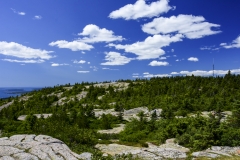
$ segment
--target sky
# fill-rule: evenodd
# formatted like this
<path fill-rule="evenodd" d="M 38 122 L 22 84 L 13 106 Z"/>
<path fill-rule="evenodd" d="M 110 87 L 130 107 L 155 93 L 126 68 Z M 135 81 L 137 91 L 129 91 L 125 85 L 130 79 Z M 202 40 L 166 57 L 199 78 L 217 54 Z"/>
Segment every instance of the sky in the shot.
<path fill-rule="evenodd" d="M 191 75 L 200 76 L 213 76 L 213 63 L 215 68 L 214 76 L 222 76 L 230 70 L 235 74 L 240 74 L 240 0 L 137 0 L 25 0 L 0 0 L 0 87 L 44 87 L 71 83 L 112 81 L 123 79 L 181 76 Z"/>

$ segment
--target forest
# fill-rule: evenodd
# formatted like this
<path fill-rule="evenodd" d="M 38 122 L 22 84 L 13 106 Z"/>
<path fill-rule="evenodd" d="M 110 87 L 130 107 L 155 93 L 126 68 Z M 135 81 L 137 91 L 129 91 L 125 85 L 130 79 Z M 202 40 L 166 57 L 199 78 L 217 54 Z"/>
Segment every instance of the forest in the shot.
<path fill-rule="evenodd" d="M 86 82 L 48 87 L 18 97 L 0 100 L 0 106 L 8 103 L 13 102 L 10 106 L 5 108 L 0 111 L 0 129 L 3 137 L 18 134 L 42 134 L 51 136 L 60 139 L 70 147 L 75 153 L 92 152 L 97 157 L 102 155 L 94 146 L 98 143 L 111 143 L 111 139 L 118 139 L 119 144 L 148 147 L 146 142 L 150 142 L 156 144 L 164 143 L 167 138 L 176 138 L 177 143 L 194 151 L 202 150 L 214 145 L 223 146 L 240 146 L 240 75 L 233 75 L 230 71 L 224 76 L 211 77 L 189 76 L 163 77 L 157 77 L 149 79 L 121 80 L 111 83 L 126 83 L 128 87 L 118 87 L 111 85 L 103 87 L 97 83 L 90 83 Z M 143 106 L 147 107 L 149 110 L 158 109 L 163 109 L 159 119 L 154 111 L 148 120 L 143 112 L 138 113 L 138 118 L 132 118 L 130 122 L 123 119 L 122 114 L 125 110 Z M 126 124 L 124 130 L 118 134 L 101 134 L 96 131 L 102 129 L 109 129 L 117 126 L 120 124 Z M 104 114 L 100 117 L 96 117 L 94 113 L 94 109 L 113 109 L 118 112 L 117 116 L 109 114 Z M 232 115 L 228 117 L 225 121 L 221 121 L 223 111 L 231 111 Z M 38 118 L 33 114 L 45 114 L 50 112 L 52 116 L 48 118 Z M 208 118 L 201 116 L 202 111 L 210 111 Z M 27 115 L 25 121 L 18 121 L 19 115 Z M 86 93 L 86 96 L 79 97 L 79 93 Z M 110 84 L 110 82 L 102 82 L 101 84 Z M 62 98 L 62 103 L 56 103 Z M 20 97 L 29 97 L 25 100 Z"/>

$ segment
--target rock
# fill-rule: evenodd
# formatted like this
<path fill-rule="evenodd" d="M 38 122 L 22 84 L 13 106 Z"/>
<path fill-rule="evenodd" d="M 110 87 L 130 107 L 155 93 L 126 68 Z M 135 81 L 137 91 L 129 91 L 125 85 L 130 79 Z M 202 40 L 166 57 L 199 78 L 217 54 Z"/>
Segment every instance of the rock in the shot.
<path fill-rule="evenodd" d="M 202 151 L 198 152 L 193 152 L 192 155 L 194 157 L 198 157 L 196 158 L 201 157 L 215 158 L 219 157 L 219 155 L 213 153 L 203 152 L 205 151 Z"/>
<path fill-rule="evenodd" d="M 95 117 L 99 118 L 100 117 L 104 114 L 107 115 L 105 114 L 110 114 L 114 116 L 117 116 L 118 115 L 118 111 L 117 113 L 114 109 L 105 109 L 107 110 L 99 109 L 94 109 Z"/>
<path fill-rule="evenodd" d="M 105 153 L 101 156 L 106 157 L 108 157 L 108 155 L 109 154 Z"/>
<path fill-rule="evenodd" d="M 41 118 L 42 115 L 45 120 L 47 118 L 53 115 L 51 114 L 34 114 L 37 118 Z M 17 119 L 21 121 L 24 121 L 26 119 L 27 115 L 22 115 L 17 118 Z"/>
<path fill-rule="evenodd" d="M 124 130 L 125 124 L 120 124 L 120 126 L 118 127 L 112 128 L 114 129 L 103 130 L 99 130 L 98 133 L 107 134 L 117 134 Z"/>
<path fill-rule="evenodd" d="M 136 108 L 128 110 L 124 110 L 124 114 L 123 112 L 124 116 L 131 116 L 136 115 L 141 112 L 144 112 L 145 115 L 148 115 L 149 111 L 148 113 L 148 108 L 146 107 L 140 107 Z"/>
<path fill-rule="evenodd" d="M 12 103 L 13 105 L 13 101 L 10 102 L 5 104 L 1 106 L 0 107 L 0 111 L 4 108 L 6 108 L 10 106 Z"/>
<path fill-rule="evenodd" d="M 92 154 L 87 152 L 85 152 L 81 154 L 77 157 L 83 160 L 91 160 Z"/>
<path fill-rule="evenodd" d="M 166 142 L 166 144 L 174 144 L 175 142 L 174 143 L 175 139 L 176 138 L 170 138 L 172 139 L 167 139 Z"/>
<path fill-rule="evenodd" d="M 0 138 L 0 160 L 11 160 L 15 159 L 24 160 L 39 160 L 37 159 L 50 160 L 52 159 L 57 160 L 63 160 L 68 159 L 75 160 L 82 159 L 87 160 L 91 160 L 92 154 L 87 152 L 83 153 L 79 155 L 73 152 L 61 141 L 52 137 L 44 135 L 15 135 L 11 137 L 6 137 Z"/>
<path fill-rule="evenodd" d="M 230 156 L 235 155 L 239 155 L 240 151 L 240 147 L 239 146 L 237 147 L 220 146 L 219 146 L 212 146 L 212 147 L 206 150 L 201 151 L 197 152 L 193 152 L 192 155 L 192 156 L 197 157 L 201 157 L 214 158 L 222 156 L 232 157 Z"/>
<path fill-rule="evenodd" d="M 164 159 L 168 158 L 177 159 L 183 159 L 187 158 L 187 156 L 186 152 L 183 151 L 176 148 L 165 148 L 161 146 L 157 146 L 152 144 L 149 145 L 149 148 L 145 148 L 128 146 L 116 144 L 108 144 L 110 145 L 102 144 L 97 144 L 95 147 L 102 151 L 104 153 L 109 154 L 113 156 L 122 155 L 131 154 L 134 156 L 132 157 L 137 157 L 148 160 L 157 159 Z"/>

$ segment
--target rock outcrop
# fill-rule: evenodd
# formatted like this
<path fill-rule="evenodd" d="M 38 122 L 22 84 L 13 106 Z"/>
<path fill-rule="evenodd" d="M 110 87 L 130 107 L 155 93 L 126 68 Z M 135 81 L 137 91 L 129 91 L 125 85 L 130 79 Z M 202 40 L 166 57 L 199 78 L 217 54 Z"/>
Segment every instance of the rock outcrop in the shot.
<path fill-rule="evenodd" d="M 0 160 L 13 160 L 17 159 L 24 160 L 53 160 L 51 159 L 58 160 L 76 160 L 80 159 L 87 160 L 91 160 L 92 153 L 87 153 L 77 154 L 71 151 L 66 144 L 59 140 L 45 135 L 15 135 L 13 136 L 0 138 Z"/>
<path fill-rule="evenodd" d="M 208 149 L 203 151 L 193 152 L 192 155 L 193 157 L 197 157 L 197 158 L 201 157 L 216 158 L 221 156 L 225 156 L 230 157 L 233 155 L 240 155 L 240 146 L 236 147 L 222 146 L 212 146 L 212 147 Z"/>
<path fill-rule="evenodd" d="M 114 156 L 126 154 L 132 154 L 134 158 L 135 157 L 141 158 L 145 160 L 162 159 L 169 159 L 167 158 L 174 159 L 185 159 L 187 158 L 187 154 L 185 153 L 189 152 L 189 149 L 178 145 L 172 142 L 173 143 L 168 143 L 158 146 L 148 143 L 149 148 L 141 147 L 135 147 L 122 145 L 116 144 L 108 144 L 110 145 L 102 144 L 97 144 L 95 147 L 102 151 L 104 153 Z"/>
<path fill-rule="evenodd" d="M 44 117 L 43 118 L 45 119 L 53 115 L 51 114 L 33 114 L 38 118 Z M 24 121 L 26 119 L 27 115 L 22 115 L 17 118 L 17 119 L 21 121 Z"/>
<path fill-rule="evenodd" d="M 105 130 L 99 130 L 98 133 L 107 134 L 118 134 L 122 131 L 124 130 L 125 124 L 119 124 L 119 126 L 111 129 Z"/>

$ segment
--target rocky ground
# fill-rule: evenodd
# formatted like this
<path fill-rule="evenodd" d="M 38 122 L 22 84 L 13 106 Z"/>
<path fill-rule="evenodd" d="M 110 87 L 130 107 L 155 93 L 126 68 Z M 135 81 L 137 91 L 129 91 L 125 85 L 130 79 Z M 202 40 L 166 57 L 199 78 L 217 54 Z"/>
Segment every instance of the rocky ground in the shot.
<path fill-rule="evenodd" d="M 33 160 L 40 160 L 38 159 L 45 160 L 79 160 L 77 159 L 90 160 L 91 158 L 91 153 L 84 153 L 80 154 L 80 155 L 73 152 L 61 141 L 52 137 L 44 135 L 15 135 L 13 136 L 0 138 L 0 160 Z"/>
<path fill-rule="evenodd" d="M 134 156 L 132 157 L 137 157 L 146 160 L 152 160 L 173 159 L 180 159 L 182 160 L 187 159 L 188 155 L 189 149 L 174 143 L 174 139 L 168 139 L 165 144 L 164 144 L 157 146 L 153 144 L 149 143 L 147 148 L 143 147 L 137 147 L 122 145 L 114 143 L 115 144 L 97 144 L 95 147 L 102 151 L 105 154 L 111 155 L 111 156 L 115 157 L 118 155 L 122 155 L 131 154 Z M 192 159 L 206 157 L 204 158 L 212 159 L 220 157 L 226 157 L 239 156 L 240 154 L 240 145 L 239 147 L 217 146 L 212 146 L 212 147 L 208 149 L 203 151 L 193 152 L 193 153 L 189 155 L 192 156 Z"/>
<path fill-rule="evenodd" d="M 168 143 L 158 146 L 148 143 L 149 148 L 141 147 L 135 147 L 123 145 L 115 144 L 108 144 L 110 145 L 102 144 L 97 144 L 95 147 L 102 151 L 102 152 L 113 156 L 127 154 L 132 154 L 134 158 L 135 157 L 136 157 L 148 160 L 153 160 L 170 159 L 168 158 L 175 159 L 186 159 L 187 157 L 187 152 L 189 152 L 189 149 L 183 147 L 173 143 Z"/>

